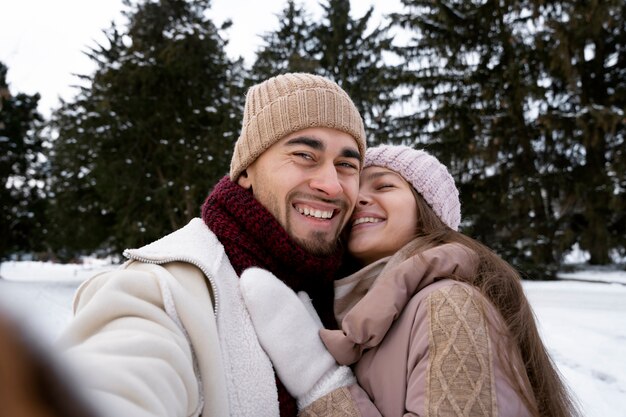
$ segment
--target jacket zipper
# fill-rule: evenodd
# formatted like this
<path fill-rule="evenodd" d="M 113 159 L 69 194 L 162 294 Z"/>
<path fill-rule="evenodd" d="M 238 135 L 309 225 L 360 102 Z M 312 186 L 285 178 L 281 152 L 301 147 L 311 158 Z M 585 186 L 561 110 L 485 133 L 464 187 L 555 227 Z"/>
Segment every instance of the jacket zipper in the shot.
<path fill-rule="evenodd" d="M 127 250 L 123 251 L 123 255 L 129 259 L 149 264 L 161 265 L 166 263 L 173 262 L 182 262 L 189 263 L 199 268 L 203 272 L 210 284 L 213 291 L 215 301 L 214 304 L 214 314 L 217 318 L 217 314 L 219 305 L 219 297 L 216 286 L 212 277 L 205 268 L 196 261 L 189 258 L 181 257 L 177 257 L 167 258 L 163 260 L 156 260 L 145 258 L 141 256 L 132 254 Z"/>

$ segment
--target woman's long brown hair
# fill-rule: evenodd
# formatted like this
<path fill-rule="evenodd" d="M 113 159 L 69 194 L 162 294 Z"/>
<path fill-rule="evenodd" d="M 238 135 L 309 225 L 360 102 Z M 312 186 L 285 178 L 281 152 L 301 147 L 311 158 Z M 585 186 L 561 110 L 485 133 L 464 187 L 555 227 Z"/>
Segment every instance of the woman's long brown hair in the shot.
<path fill-rule="evenodd" d="M 404 256 L 411 256 L 442 244 L 455 242 L 463 245 L 474 251 L 480 257 L 477 273 L 471 278 L 462 280 L 478 289 L 495 307 L 502 317 L 512 340 L 513 345 L 517 347 L 526 371 L 527 382 L 521 380 L 510 362 L 504 361 L 510 368 L 507 372 L 518 393 L 535 416 L 567 417 L 581 415 L 540 337 L 533 312 L 523 290 L 518 272 L 489 248 L 477 241 L 450 228 L 444 224 L 420 195 L 412 188 L 417 204 L 417 236 L 411 244 L 411 252 Z M 532 395 L 523 387 L 528 384 L 532 390 Z"/>

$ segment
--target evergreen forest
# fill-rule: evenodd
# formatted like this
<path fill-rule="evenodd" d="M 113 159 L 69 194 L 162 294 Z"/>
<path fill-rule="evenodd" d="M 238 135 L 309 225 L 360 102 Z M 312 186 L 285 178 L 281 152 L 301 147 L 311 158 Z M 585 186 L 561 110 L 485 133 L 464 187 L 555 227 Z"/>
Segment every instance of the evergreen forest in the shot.
<path fill-rule="evenodd" d="M 563 266 L 564 256 L 575 247 L 587 252 L 592 265 L 612 264 L 626 255 L 626 3 L 622 0 L 561 1 L 525 0 L 402 0 L 403 8 L 374 24 L 372 7 L 363 16 L 354 16 L 348 0 L 319 0 L 324 16 L 314 18 L 306 6 L 293 0 L 286 0 L 275 31 L 259 34 L 262 40 L 252 64 L 226 55 L 230 22 L 216 26 L 207 16 L 211 0 L 124 0 L 124 22 L 104 29 L 107 42 L 86 46 L 89 58 L 97 65 L 93 73 L 76 75 L 76 94 L 44 118 L 37 110 L 39 96 L 10 91 L 6 78 L 10 68 L 0 61 L 0 170 L 2 214 L 0 218 L 0 259 L 74 260 L 84 255 L 119 255 L 123 249 L 146 244 L 178 228 L 200 213 L 200 207 L 214 184 L 228 172 L 232 148 L 239 134 L 246 89 L 277 73 L 304 71 L 333 79 L 349 93 L 363 116 L 369 146 L 384 143 L 404 144 L 430 152 L 448 166 L 459 187 L 462 204 L 461 231 L 490 246 L 529 279 L 550 278 Z"/>

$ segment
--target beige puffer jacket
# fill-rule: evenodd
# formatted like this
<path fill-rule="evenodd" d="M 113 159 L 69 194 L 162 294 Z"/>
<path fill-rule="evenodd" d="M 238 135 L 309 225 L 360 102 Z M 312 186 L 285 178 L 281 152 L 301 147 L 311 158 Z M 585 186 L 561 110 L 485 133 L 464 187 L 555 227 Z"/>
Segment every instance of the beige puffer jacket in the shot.
<path fill-rule="evenodd" d="M 511 363 L 527 392 L 528 386 L 517 349 L 513 348 L 498 311 L 471 285 L 445 278 L 453 274 L 462 277 L 475 272 L 477 257 L 472 251 L 459 244 L 446 244 L 424 252 L 421 257 L 414 256 L 393 267 L 391 274 L 387 268 L 379 281 L 374 280 L 387 260 L 383 260 L 336 283 L 336 312 L 341 319 L 341 331 L 322 330 L 322 339 L 339 363 L 348 364 L 355 362 L 354 369 L 360 386 L 367 392 L 377 409 L 370 408 L 367 402 L 361 404 L 360 413 L 365 416 L 381 414 L 386 417 L 407 416 L 493 416 L 526 417 L 530 414 L 520 396 L 516 393 L 504 371 L 506 364 Z"/>

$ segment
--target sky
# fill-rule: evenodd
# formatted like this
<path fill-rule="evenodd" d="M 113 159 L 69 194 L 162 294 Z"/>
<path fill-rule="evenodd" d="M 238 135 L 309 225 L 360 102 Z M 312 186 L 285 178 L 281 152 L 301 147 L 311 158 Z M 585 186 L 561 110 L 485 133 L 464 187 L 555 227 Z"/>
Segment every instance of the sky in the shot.
<path fill-rule="evenodd" d="M 0 0 L 0 59 L 8 68 L 8 82 L 11 93 L 40 94 L 39 111 L 46 116 L 50 114 L 50 109 L 57 106 L 59 97 L 69 99 L 76 93 L 71 87 L 77 80 L 73 74 L 91 74 L 95 67 L 84 53 L 89 47 L 105 40 L 101 30 L 110 27 L 111 22 L 123 22 L 120 11 L 124 8 L 120 0 Z M 217 26 L 230 17 L 234 25 L 225 33 L 230 42 L 226 52 L 232 57 L 243 56 L 250 64 L 260 43 L 259 35 L 278 27 L 277 16 L 286 5 L 286 0 L 213 0 L 209 15 Z M 377 22 L 384 13 L 400 10 L 400 0 L 352 0 L 351 7 L 354 18 L 361 17 L 370 6 L 374 6 Z M 314 16 L 322 14 L 318 0 L 300 0 Z"/>
<path fill-rule="evenodd" d="M 626 338 L 626 305 L 623 301 L 626 296 L 626 271 L 602 272 L 592 270 L 560 275 L 569 281 L 523 281 L 525 291 L 536 316 L 542 338 L 563 377 L 581 405 L 584 417 L 624 417 L 626 413 L 626 358 L 623 351 Z M 51 344 L 70 320 L 73 294 L 81 281 L 94 274 L 113 267 L 104 260 L 87 259 L 83 264 L 58 264 L 35 262 L 5 262 L 0 264 L 0 313 L 6 311 L 21 320 L 25 327 L 47 344 Z"/>

